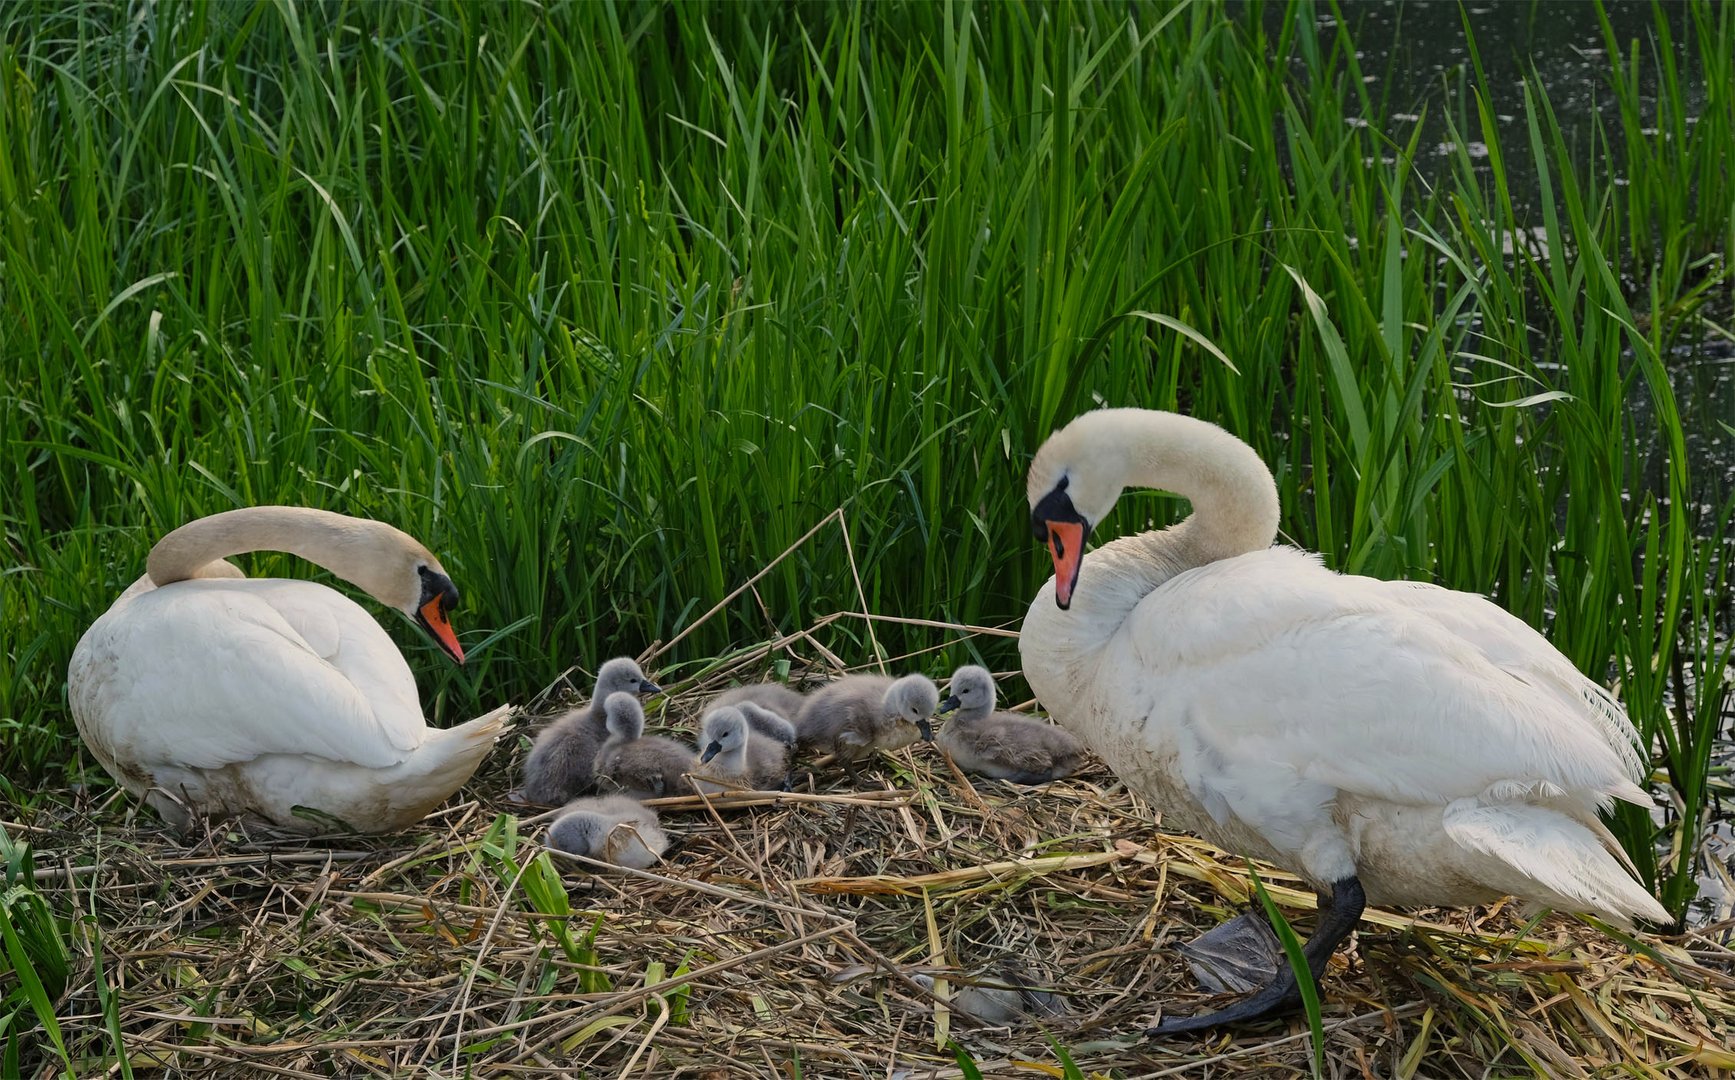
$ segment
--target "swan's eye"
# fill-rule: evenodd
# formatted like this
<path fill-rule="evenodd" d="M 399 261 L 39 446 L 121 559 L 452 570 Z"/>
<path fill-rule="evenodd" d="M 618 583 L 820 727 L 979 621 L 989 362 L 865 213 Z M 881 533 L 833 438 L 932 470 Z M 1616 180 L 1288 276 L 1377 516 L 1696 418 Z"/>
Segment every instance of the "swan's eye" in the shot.
<path fill-rule="evenodd" d="M 1064 479 L 1045 495 L 1031 510 L 1032 531 L 1038 541 L 1049 542 L 1053 530 L 1051 526 L 1055 524 L 1080 524 L 1085 526 L 1085 531 L 1089 532 L 1089 524 L 1077 510 L 1067 492 L 1069 477 Z"/>
<path fill-rule="evenodd" d="M 447 576 L 423 564 L 417 566 L 417 572 L 421 582 L 421 596 L 418 606 L 424 606 L 433 599 L 439 598 L 441 613 L 449 613 L 459 605 L 459 595 L 455 586 Z"/>

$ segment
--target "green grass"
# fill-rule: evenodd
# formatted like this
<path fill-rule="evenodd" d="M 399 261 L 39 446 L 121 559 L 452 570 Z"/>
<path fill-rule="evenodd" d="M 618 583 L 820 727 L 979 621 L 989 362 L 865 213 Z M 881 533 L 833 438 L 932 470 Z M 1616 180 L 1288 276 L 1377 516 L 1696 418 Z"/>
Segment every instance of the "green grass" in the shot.
<path fill-rule="evenodd" d="M 59 1063 L 55 1075 L 76 1076 L 54 1007 L 67 990 L 72 967 L 65 927 L 34 887 L 34 860 L 29 845 L 15 842 L 5 829 L 0 827 L 0 858 L 4 863 L 4 891 L 0 893 L 0 976 L 6 989 L 0 1000 L 0 1038 L 4 1038 L 4 1049 L 0 1051 L 0 1068 L 9 1076 L 23 1075 L 19 1064 L 24 1047 L 34 1044 Z M 100 944 L 94 954 L 100 957 Z"/>
<path fill-rule="evenodd" d="M 1212 5 L 744 4 L 161 4 L 142 9 L 103 3 L 0 6 L 0 521 L 8 554 L 0 583 L 0 762 L 15 800 L 78 771 L 63 672 L 79 633 L 137 573 L 153 540 L 184 520 L 242 504 L 306 503 L 392 521 L 435 549 L 461 587 L 468 667 L 457 671 L 389 615 L 441 723 L 535 692 L 565 667 L 666 640 L 836 507 L 845 506 L 869 604 L 884 612 L 989 624 L 1018 618 L 1048 569 L 1025 526 L 1023 466 L 1048 431 L 1095 401 L 1182 409 L 1222 423 L 1251 442 L 1278 474 L 1287 537 L 1343 569 L 1491 592 L 1595 676 L 1616 680 L 1683 804 L 1674 850 L 1694 851 L 1728 659 L 1729 496 L 1684 449 L 1693 430 L 1669 382 L 1672 351 L 1730 311 L 1724 257 L 1735 243 L 1735 92 L 1719 78 L 1735 52 L 1735 8 L 1694 4 L 1683 59 L 1607 29 L 1610 114 L 1590 133 L 1563 130 L 1542 87 L 1487 86 L 1472 64 L 1450 111 L 1459 146 L 1486 143 L 1485 163 L 1461 149 L 1444 170 L 1365 84 L 1348 27 L 1322 33 L 1303 9 L 1261 20 Z M 856 602 L 841 534 L 828 529 L 759 584 L 782 630 Z M 694 661 L 771 632 L 750 595 L 681 644 L 671 662 Z M 1656 865 L 1650 822 L 1634 811 L 1617 824 L 1676 911 L 1691 897 L 1691 858 Z M 1104 536 L 1179 513 L 1175 500 L 1132 499 Z M 309 573 L 287 557 L 261 556 L 255 571 Z M 1546 253 L 1503 251 L 1536 225 Z M 1502 138 L 1500 111 L 1526 118 L 1525 139 Z M 926 641 L 887 625 L 887 649 Z M 1536 199 L 1514 198 L 1517 175 L 1536 177 Z"/>

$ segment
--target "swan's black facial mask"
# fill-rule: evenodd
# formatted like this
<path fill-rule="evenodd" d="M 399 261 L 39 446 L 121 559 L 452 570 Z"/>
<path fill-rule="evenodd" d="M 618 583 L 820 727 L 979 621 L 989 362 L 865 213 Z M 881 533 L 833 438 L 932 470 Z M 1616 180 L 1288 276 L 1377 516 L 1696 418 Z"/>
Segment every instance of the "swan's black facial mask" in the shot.
<path fill-rule="evenodd" d="M 458 592 L 448 576 L 421 565 L 418 569 L 422 584 L 417 610 L 416 622 L 460 665 L 464 662 L 464 654 L 448 618 L 448 613 L 456 607 L 459 601 Z"/>
<path fill-rule="evenodd" d="M 1031 526 L 1036 538 L 1048 544 L 1055 568 L 1057 605 L 1063 610 L 1069 607 L 1082 565 L 1082 556 L 1091 525 L 1075 508 L 1067 492 L 1069 478 L 1064 478 L 1037 503 L 1031 512 Z"/>

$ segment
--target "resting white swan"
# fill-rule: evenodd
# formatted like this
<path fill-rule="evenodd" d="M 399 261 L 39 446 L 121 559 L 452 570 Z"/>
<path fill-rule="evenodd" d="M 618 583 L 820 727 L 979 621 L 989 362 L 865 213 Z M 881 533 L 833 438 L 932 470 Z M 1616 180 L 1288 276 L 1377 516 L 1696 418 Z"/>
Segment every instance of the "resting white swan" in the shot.
<path fill-rule="evenodd" d="M 1617 799 L 1649 807 L 1635 731 L 1611 694 L 1581 674 L 1533 628 L 1480 596 L 1414 583 L 1336 574 L 1314 555 L 1274 546 L 1279 506 L 1271 473 L 1248 446 L 1212 424 L 1165 412 L 1111 408 L 1080 416 L 1041 446 L 1027 476 L 1032 528 L 1050 546 L 1056 572 L 1029 608 L 1020 643 L 1025 676 L 1043 704 L 1163 814 L 1163 826 L 1190 830 L 1229 850 L 1263 858 L 1302 874 L 1321 893 L 1321 919 L 1305 950 L 1316 978 L 1367 902 L 1389 905 L 1465 905 L 1506 895 L 1616 920 L 1670 918 L 1632 877 L 1628 860 L 1596 815 Z M 1168 529 L 1118 539 L 1083 557 L 1084 543 L 1127 485 L 1164 489 L 1190 499 L 1192 516 Z M 1256 1016 L 1294 1002 L 1295 983 L 1282 968 L 1274 984 L 1223 1012 L 1162 1025 L 1163 1033 Z"/>
<path fill-rule="evenodd" d="M 224 557 L 257 550 L 282 550 L 315 562 L 415 620 L 459 663 L 464 655 L 447 618 L 459 595 L 437 560 L 413 538 L 385 524 L 317 510 L 274 506 L 235 510 L 194 521 L 165 536 L 149 553 L 147 571 L 83 635 L 68 666 L 69 699 L 78 731 L 107 772 L 179 829 L 201 816 L 251 816 L 295 832 L 390 832 L 418 822 L 469 778 L 503 727 L 507 706 L 449 730 L 426 726 L 412 672 L 389 636 L 360 605 L 326 586 L 301 580 L 247 579 Z"/>

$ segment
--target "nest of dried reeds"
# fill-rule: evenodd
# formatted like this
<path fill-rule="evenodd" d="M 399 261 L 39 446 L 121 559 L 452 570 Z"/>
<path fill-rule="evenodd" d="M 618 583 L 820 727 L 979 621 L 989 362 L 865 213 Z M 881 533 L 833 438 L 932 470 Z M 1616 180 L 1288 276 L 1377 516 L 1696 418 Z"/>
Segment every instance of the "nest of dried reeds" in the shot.
<path fill-rule="evenodd" d="M 602 871 L 540 848 L 541 821 L 506 801 L 524 746 L 518 740 L 495 755 L 459 801 L 406 835 L 337 841 L 275 840 L 230 830 L 187 844 L 120 802 L 41 809 L 11 829 L 37 849 L 37 885 L 63 910 L 83 911 L 83 968 L 61 1013 L 67 1043 L 101 1056 L 116 1022 L 133 1068 L 196 1076 L 517 1076 L 552 1070 L 592 1076 L 958 1076 L 1102 1074 L 1131 1077 L 1309 1075 L 1312 1042 L 1300 1017 L 1254 1030 L 1151 1043 L 1137 1037 L 1161 1007 L 1201 1008 L 1206 1000 L 1173 947 L 1250 903 L 1248 866 L 1191 838 L 1159 833 L 1149 810 L 1101 767 L 1039 789 L 963 777 L 930 745 L 890 754 L 854 778 L 820 769 L 788 794 L 664 800 L 659 812 L 684 843 L 658 873 Z M 1735 958 L 1729 925 L 1631 943 L 1564 916 L 1528 921 L 1502 910 L 1398 914 L 1370 911 L 1353 947 L 1336 957 L 1325 981 L 1325 1074 L 1374 1077 L 1590 1076 L 1616 1072 L 1697 1078 L 1735 1067 Z M 946 1005 L 959 986 L 1009 975 L 1061 992 L 1067 1011 L 994 1028 Z M 652 719 L 690 729 L 705 692 L 795 643 L 790 639 L 748 651 Z M 1306 925 L 1313 895 L 1277 869 L 1259 873 L 1288 915 Z M 99 978 L 115 1003 L 105 1019 Z M 93 1056 L 91 1075 L 114 1070 Z"/>

